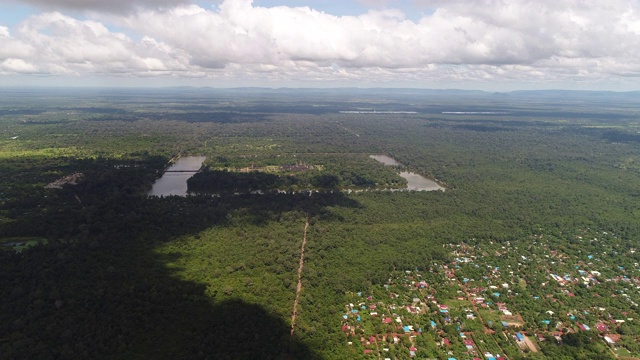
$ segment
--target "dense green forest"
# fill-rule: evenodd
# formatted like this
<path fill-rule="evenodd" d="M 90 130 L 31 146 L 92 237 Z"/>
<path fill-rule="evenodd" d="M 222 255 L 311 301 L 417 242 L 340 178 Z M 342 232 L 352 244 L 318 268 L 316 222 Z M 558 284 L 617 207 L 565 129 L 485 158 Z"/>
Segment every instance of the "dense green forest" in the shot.
<path fill-rule="evenodd" d="M 640 276 L 640 127 L 637 97 L 626 94 L 519 92 L 498 95 L 475 92 L 328 90 L 57 90 L 0 88 L 0 358 L 7 359 L 293 359 L 410 358 L 447 358 L 470 359 L 487 350 L 514 359 L 603 359 L 640 356 L 640 317 L 638 311 Z M 381 301 L 361 297 L 364 304 L 392 310 L 384 285 L 395 286 L 396 274 L 417 270 L 430 287 L 419 293 L 406 292 L 407 301 L 418 296 L 423 315 L 401 319 L 424 327 L 423 331 L 404 332 L 362 312 L 362 322 L 343 317 L 346 305 L 357 300 L 358 291 Z M 204 192 L 195 196 L 146 196 L 172 160 L 189 155 L 207 156 L 203 169 L 189 180 L 189 190 Z M 399 170 L 412 171 L 437 181 L 446 191 L 388 191 L 406 186 Z M 474 290 L 489 303 L 469 318 L 467 294 Z M 389 168 L 368 157 L 372 154 L 386 154 L 404 164 Z M 518 319 L 506 329 L 499 325 L 506 319 L 497 304 L 503 302 Z M 527 349 L 512 338 L 520 331 L 536 343 Z M 452 310 L 448 322 L 442 319 L 436 306 L 445 304 Z M 471 351 L 457 335 L 462 332 L 475 341 Z M 489 286 L 511 290 L 499 297 Z M 607 331 L 596 331 L 594 325 L 607 321 Z M 615 344 L 607 344 L 606 333 L 614 337 Z M 303 237 L 306 241 L 300 270 Z"/>

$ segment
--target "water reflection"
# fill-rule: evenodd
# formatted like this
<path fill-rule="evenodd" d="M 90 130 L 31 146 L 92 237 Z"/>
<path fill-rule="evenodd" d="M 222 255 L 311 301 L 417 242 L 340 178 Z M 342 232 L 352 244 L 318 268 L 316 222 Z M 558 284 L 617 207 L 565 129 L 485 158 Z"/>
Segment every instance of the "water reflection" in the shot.
<path fill-rule="evenodd" d="M 404 164 L 402 164 L 393 158 L 386 155 L 371 155 L 369 156 L 377 161 L 389 166 L 401 166 Z"/>
<path fill-rule="evenodd" d="M 434 181 L 412 172 L 403 171 L 399 173 L 400 176 L 407 180 L 407 186 L 406 190 L 421 191 L 429 191 L 440 190 L 444 191 L 445 189 Z M 388 156 L 384 155 L 370 155 L 370 157 L 388 166 L 403 166 L 403 164 L 392 158 Z"/>
<path fill-rule="evenodd" d="M 156 180 L 148 194 L 151 196 L 168 196 L 172 195 L 185 196 L 188 194 L 187 189 L 187 180 L 195 174 L 201 167 L 206 158 L 205 156 L 187 156 L 179 159 L 170 167 L 165 172 L 162 177 Z"/>

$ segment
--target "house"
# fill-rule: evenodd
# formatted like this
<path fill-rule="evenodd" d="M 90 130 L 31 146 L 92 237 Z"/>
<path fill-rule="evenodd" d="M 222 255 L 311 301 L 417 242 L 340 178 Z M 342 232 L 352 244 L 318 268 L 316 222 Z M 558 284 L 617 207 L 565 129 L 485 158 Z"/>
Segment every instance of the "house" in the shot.
<path fill-rule="evenodd" d="M 516 336 L 517 341 L 521 342 L 525 340 L 524 336 L 519 332 L 518 333 L 517 331 Z"/>
<path fill-rule="evenodd" d="M 410 357 L 414 357 L 416 354 L 417 348 L 416 348 L 412 346 L 412 347 L 409 348 L 410 353 Z"/>
<path fill-rule="evenodd" d="M 586 324 L 577 323 L 578 327 L 582 330 L 584 331 L 588 331 L 590 330 L 589 326 L 585 325 Z"/>
<path fill-rule="evenodd" d="M 621 336 L 620 334 L 606 334 L 605 337 L 605 341 L 610 344 L 614 344 L 618 342 L 620 340 Z M 606 339 L 608 338 L 609 340 Z"/>

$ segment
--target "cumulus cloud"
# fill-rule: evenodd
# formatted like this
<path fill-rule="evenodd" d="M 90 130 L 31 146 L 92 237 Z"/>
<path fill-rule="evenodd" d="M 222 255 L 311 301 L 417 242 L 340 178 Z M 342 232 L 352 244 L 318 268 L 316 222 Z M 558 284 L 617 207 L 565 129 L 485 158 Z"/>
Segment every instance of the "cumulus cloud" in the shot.
<path fill-rule="evenodd" d="M 0 72 L 28 73 L 35 73 L 38 71 L 36 66 L 32 64 L 28 63 L 21 59 L 9 58 L 0 63 Z"/>
<path fill-rule="evenodd" d="M 54 11 L 30 17 L 14 29 L 0 27 L 0 60 L 3 72 L 67 72 L 73 74 L 104 74 L 198 76 L 217 78 L 257 78 L 277 81 L 303 79 L 320 80 L 361 80 L 374 78 L 383 81 L 531 81 L 614 78 L 640 76 L 640 6 L 637 1 L 610 0 L 606 2 L 587 2 L 575 0 L 479 0 L 472 3 L 460 0 L 415 0 L 433 11 L 418 20 L 408 20 L 400 10 L 373 10 L 359 16 L 337 16 L 305 7 L 258 7 L 250 0 L 226 0 L 217 7 L 208 9 L 192 4 L 161 8 L 140 8 L 136 12 L 120 15 L 97 15 L 91 20 L 80 20 Z M 169 5 L 179 2 L 173 0 L 149 1 L 135 3 L 145 5 L 150 3 Z M 109 30 L 115 26 L 127 33 Z"/>
<path fill-rule="evenodd" d="M 190 0 L 19 0 L 0 0 L 0 3 L 19 2 L 47 9 L 57 10 L 62 9 L 106 11 L 110 12 L 123 13 L 139 8 L 159 8 L 176 6 L 182 4 L 188 3 Z"/>
<path fill-rule="evenodd" d="M 112 32 L 102 23 L 89 20 L 78 20 L 60 13 L 55 12 L 41 14 L 30 18 L 19 25 L 14 34 L 0 30 L 0 59 L 3 63 L 2 69 L 6 72 L 11 71 L 18 73 L 33 73 L 37 68 L 40 73 L 59 74 L 114 74 L 172 70 L 177 71 L 184 70 L 184 59 L 180 59 L 180 50 L 167 49 L 163 43 L 147 37 L 138 42 L 121 33 Z"/>

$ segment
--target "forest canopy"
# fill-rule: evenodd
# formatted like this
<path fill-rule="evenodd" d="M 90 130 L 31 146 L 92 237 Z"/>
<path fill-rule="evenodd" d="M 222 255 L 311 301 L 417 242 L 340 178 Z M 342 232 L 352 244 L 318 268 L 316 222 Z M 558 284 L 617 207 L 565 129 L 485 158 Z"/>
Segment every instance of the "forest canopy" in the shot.
<path fill-rule="evenodd" d="M 165 90 L 154 93 L 125 90 L 65 90 L 16 93 L 0 88 L 0 289 L 0 357 L 8 359 L 93 358 L 160 359 L 190 358 L 253 359 L 340 359 L 399 358 L 482 358 L 486 352 L 514 359 L 607 359 L 640 356 L 639 269 L 640 150 L 637 97 L 605 93 L 594 96 L 583 94 L 510 93 L 502 96 L 479 92 L 459 94 L 409 91 L 280 91 Z M 189 191 L 204 193 L 190 196 L 147 196 L 150 189 L 176 159 L 191 155 L 206 156 L 203 168 L 187 181 Z M 411 171 L 438 182 L 447 191 L 387 191 L 407 186 L 399 171 Z M 385 153 L 403 165 L 388 167 L 368 157 Z"/>

